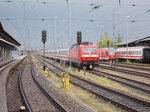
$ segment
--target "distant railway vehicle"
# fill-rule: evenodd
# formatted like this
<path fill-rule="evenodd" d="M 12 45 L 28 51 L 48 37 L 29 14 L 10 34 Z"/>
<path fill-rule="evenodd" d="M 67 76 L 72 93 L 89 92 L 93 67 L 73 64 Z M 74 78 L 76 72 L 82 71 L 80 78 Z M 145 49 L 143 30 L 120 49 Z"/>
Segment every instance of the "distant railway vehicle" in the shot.
<path fill-rule="evenodd" d="M 141 62 L 150 62 L 150 47 L 128 47 L 128 49 L 126 48 L 118 48 L 116 51 L 116 58 L 120 61 L 128 59 L 127 58 L 131 61 L 134 62 L 132 61 Z"/>
<path fill-rule="evenodd" d="M 99 51 L 99 56 L 100 60 L 108 61 L 111 60 L 115 60 L 116 56 L 115 53 L 115 49 L 112 47 L 108 48 L 100 48 Z"/>
<path fill-rule="evenodd" d="M 46 54 L 47 57 L 61 61 L 64 61 L 68 63 L 70 62 L 75 65 L 80 69 L 84 67 L 86 67 L 88 69 L 94 69 L 92 68 L 99 65 L 99 61 L 98 48 L 97 46 L 92 44 L 93 43 L 85 42 L 84 42 L 79 45 L 80 44 L 75 44 L 69 49 L 56 50 L 55 52 L 55 50 L 51 51 L 47 51 Z"/>

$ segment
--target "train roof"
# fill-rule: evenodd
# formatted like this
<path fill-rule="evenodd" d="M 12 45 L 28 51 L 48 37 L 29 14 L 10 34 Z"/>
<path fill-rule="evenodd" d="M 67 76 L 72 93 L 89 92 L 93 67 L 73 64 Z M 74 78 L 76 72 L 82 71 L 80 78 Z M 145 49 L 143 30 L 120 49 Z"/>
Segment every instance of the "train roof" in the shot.
<path fill-rule="evenodd" d="M 146 48 L 150 48 L 146 46 L 141 46 L 143 47 L 128 47 L 129 50 L 140 50 Z M 119 48 L 115 50 L 117 51 L 121 51 L 127 49 L 127 47 L 122 47 L 124 48 Z"/>
<path fill-rule="evenodd" d="M 93 45 L 93 43 L 88 41 L 85 41 L 80 44 L 81 45 Z"/>
<path fill-rule="evenodd" d="M 139 37 L 133 38 L 128 40 L 128 42 L 125 41 L 125 42 L 115 44 L 115 45 L 120 46 L 120 45 L 124 45 L 128 44 L 133 43 L 144 41 L 150 40 L 150 36 L 146 36 L 148 37 Z"/>
<path fill-rule="evenodd" d="M 108 50 L 108 48 L 100 48 L 99 50 Z M 109 48 L 110 49 L 114 49 L 116 48 L 110 47 Z"/>
<path fill-rule="evenodd" d="M 55 50 L 46 50 L 46 52 L 50 52 L 59 51 L 67 51 L 69 49 L 57 49 Z"/>

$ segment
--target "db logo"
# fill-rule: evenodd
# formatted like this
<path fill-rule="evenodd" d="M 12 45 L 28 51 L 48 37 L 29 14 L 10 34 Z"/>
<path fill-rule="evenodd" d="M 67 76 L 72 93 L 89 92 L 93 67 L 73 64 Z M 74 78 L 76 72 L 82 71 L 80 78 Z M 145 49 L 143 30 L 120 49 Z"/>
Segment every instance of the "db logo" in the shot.
<path fill-rule="evenodd" d="M 93 54 L 89 53 L 89 57 L 90 56 Z"/>

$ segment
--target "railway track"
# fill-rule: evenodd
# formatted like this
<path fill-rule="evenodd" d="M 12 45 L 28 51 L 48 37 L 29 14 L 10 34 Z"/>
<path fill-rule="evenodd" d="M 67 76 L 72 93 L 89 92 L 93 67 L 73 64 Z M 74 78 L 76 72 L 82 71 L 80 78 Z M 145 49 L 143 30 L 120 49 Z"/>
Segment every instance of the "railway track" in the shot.
<path fill-rule="evenodd" d="M 40 85 L 35 76 L 33 67 L 30 67 L 29 68 L 29 63 L 32 66 L 32 63 L 30 62 L 29 61 L 27 66 L 25 64 L 22 68 L 19 73 L 20 75 L 19 74 L 19 78 L 18 80 L 21 93 L 23 97 L 24 103 L 25 107 L 26 105 L 27 112 L 41 111 L 45 111 L 62 112 L 67 112 L 67 110 L 60 105 L 56 100 L 55 102 L 55 99 L 48 94 L 44 88 Z M 25 75 L 25 65 L 27 68 L 28 65 L 28 69 L 32 70 L 30 72 L 32 76 L 31 76 L 28 73 L 28 76 L 22 76 Z M 32 89 L 28 90 L 28 88 L 32 87 L 30 86 L 33 86 Z M 40 107 L 41 109 L 42 107 L 42 110 L 38 109 L 38 110 L 36 109 Z M 32 93 L 34 93 L 34 97 L 33 95 Z M 29 76 L 31 77 L 27 78 Z M 28 87 L 29 85 L 30 87 Z M 38 102 L 38 106 L 37 104 Z M 43 108 L 42 106 L 43 104 Z M 39 99 L 36 99 L 37 98 Z"/>
<path fill-rule="evenodd" d="M 20 60 L 16 60 L 16 61 L 8 63 L 4 65 L 0 68 L 0 112 L 7 112 L 8 110 L 7 106 L 6 93 L 7 95 L 6 91 L 7 85 L 7 81 L 8 75 L 10 70 L 20 62 Z"/>
<path fill-rule="evenodd" d="M 25 63 L 22 68 L 21 66 L 21 68 L 19 72 L 18 78 L 18 82 L 20 93 L 22 97 L 23 104 L 25 105 L 26 109 L 28 112 L 32 112 L 32 109 L 30 105 L 24 90 L 22 81 L 22 77 L 24 69 L 26 65 Z"/>
<path fill-rule="evenodd" d="M 128 86 L 139 90 L 146 93 L 150 94 L 150 84 L 147 84 L 143 82 L 141 82 L 134 80 L 119 76 L 114 75 L 109 73 L 103 72 L 99 70 L 94 69 L 93 71 L 88 71 L 91 73 L 99 76 L 106 77 L 109 79 L 117 82 Z"/>
<path fill-rule="evenodd" d="M 99 65 L 99 68 L 107 69 L 110 70 L 120 72 L 134 75 L 138 76 L 147 77 L 145 78 L 150 78 L 150 74 L 148 73 L 143 73 L 135 71 L 127 70 L 119 68 L 116 68 L 112 67 L 114 68 L 111 67 Z"/>
<path fill-rule="evenodd" d="M 146 66 L 144 67 L 141 65 L 127 64 L 121 64 L 115 63 L 115 66 L 118 67 L 131 68 L 132 69 L 145 71 L 149 72 L 150 70 L 150 66 Z M 109 63 L 100 62 L 102 63 L 100 64 L 109 65 Z"/>
<path fill-rule="evenodd" d="M 47 89 L 48 91 L 46 92 L 50 93 L 53 97 L 57 97 L 56 98 L 60 103 L 60 104 L 64 105 L 65 108 L 68 109 L 69 112 L 91 112 L 91 109 L 86 107 L 81 104 L 80 104 L 73 99 L 68 96 L 68 94 L 67 94 L 63 91 L 59 89 L 61 88 L 54 87 L 56 86 L 52 83 L 50 82 L 52 81 L 47 80 L 46 76 L 45 78 L 43 74 L 39 74 L 37 71 L 38 76 L 37 79 L 42 79 L 44 80 L 40 80 L 41 84 L 43 84 L 43 87 Z M 39 62 L 41 62 L 37 64 L 41 65 L 42 62 L 39 58 Z M 52 86 L 49 86 L 50 85 Z"/>
<path fill-rule="evenodd" d="M 84 89 L 89 91 L 90 92 L 95 94 L 99 97 L 112 103 L 128 111 L 137 112 L 142 112 L 140 111 L 145 112 L 150 111 L 150 102 L 134 96 L 130 95 L 127 94 L 122 92 L 108 87 L 102 86 L 90 81 L 74 75 L 70 74 L 69 73 L 71 81 L 71 82 L 76 85 Z M 54 72 L 59 76 L 60 73 L 65 71 L 63 70 L 58 67 L 57 67 L 46 61 L 47 64 L 46 65 L 50 70 Z"/>
<path fill-rule="evenodd" d="M 4 67 L 6 65 L 15 61 L 16 60 L 9 60 L 5 62 L 4 61 L 1 65 L 0 63 L 0 68 Z"/>
<path fill-rule="evenodd" d="M 51 96 L 49 94 L 39 83 L 35 76 L 33 66 L 32 69 L 32 75 L 33 79 L 38 87 L 39 89 L 40 87 L 40 89 L 45 96 L 54 104 L 56 104 L 54 105 L 58 108 L 56 109 L 59 109 L 59 112 L 61 111 L 62 112 L 68 112 L 65 108 L 56 101 L 55 98 L 54 98 Z"/>

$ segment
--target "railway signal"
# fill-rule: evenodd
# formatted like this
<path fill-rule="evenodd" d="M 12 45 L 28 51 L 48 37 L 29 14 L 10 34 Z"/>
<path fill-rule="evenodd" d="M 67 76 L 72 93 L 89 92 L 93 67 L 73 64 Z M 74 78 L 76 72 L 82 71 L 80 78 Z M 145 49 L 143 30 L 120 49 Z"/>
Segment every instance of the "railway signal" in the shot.
<path fill-rule="evenodd" d="M 82 41 L 82 32 L 78 31 L 77 34 L 77 43 L 80 45 Z"/>
<path fill-rule="evenodd" d="M 42 41 L 44 45 L 46 41 L 46 30 L 42 30 Z"/>
<path fill-rule="evenodd" d="M 43 70 L 44 72 L 46 68 L 45 63 L 45 49 L 46 37 L 46 30 L 42 30 L 42 36 L 43 48 Z"/>

